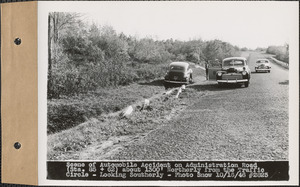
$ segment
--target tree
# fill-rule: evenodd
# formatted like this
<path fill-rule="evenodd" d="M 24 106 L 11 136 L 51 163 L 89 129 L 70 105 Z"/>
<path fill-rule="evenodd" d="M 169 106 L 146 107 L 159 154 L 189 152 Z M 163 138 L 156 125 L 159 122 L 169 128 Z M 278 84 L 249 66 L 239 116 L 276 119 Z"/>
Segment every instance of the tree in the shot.
<path fill-rule="evenodd" d="M 206 42 L 206 45 L 203 51 L 203 60 L 208 63 L 208 62 L 213 61 L 216 59 L 221 59 L 222 57 L 221 58 L 222 52 L 221 45 L 221 41 L 217 40 L 212 40 L 214 41 L 210 41 Z"/>
<path fill-rule="evenodd" d="M 137 44 L 135 48 L 135 51 L 134 58 L 141 62 L 146 63 L 158 63 L 164 61 L 168 58 L 170 54 L 165 49 L 163 43 L 155 41 L 151 38 L 143 38 L 145 39 L 141 39 Z"/>
<path fill-rule="evenodd" d="M 52 81 L 52 70 L 53 64 L 55 64 L 57 60 L 58 56 L 59 47 L 60 35 L 64 29 L 71 26 L 76 23 L 78 23 L 78 19 L 81 15 L 82 14 L 74 13 L 73 13 L 51 12 L 48 16 L 48 86 L 48 97 L 52 97 L 53 86 Z"/>
<path fill-rule="evenodd" d="M 289 63 L 289 45 L 287 42 L 285 45 L 286 49 L 285 60 L 284 61 L 288 63 Z"/>
<path fill-rule="evenodd" d="M 286 44 L 283 46 L 270 46 L 268 47 L 266 52 L 270 54 L 276 55 L 275 56 L 276 60 L 277 59 L 288 63 L 289 61 L 289 46 L 290 45 Z"/>
<path fill-rule="evenodd" d="M 219 40 L 212 40 L 214 41 L 210 41 L 206 42 L 206 45 L 203 51 L 203 60 L 208 63 L 208 62 L 212 62 L 212 65 L 220 65 L 218 64 L 213 64 L 213 62 L 217 59 L 221 60 L 228 57 L 233 56 L 238 56 L 238 48 L 226 42 L 223 42 Z"/>

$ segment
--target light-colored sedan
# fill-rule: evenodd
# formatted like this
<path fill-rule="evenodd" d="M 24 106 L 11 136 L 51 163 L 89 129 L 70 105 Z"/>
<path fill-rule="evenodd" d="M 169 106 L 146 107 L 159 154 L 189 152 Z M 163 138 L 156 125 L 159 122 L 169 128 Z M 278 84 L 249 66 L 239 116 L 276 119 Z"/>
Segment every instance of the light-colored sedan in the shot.
<path fill-rule="evenodd" d="M 257 59 L 255 69 L 256 73 L 257 72 L 261 71 L 260 72 L 264 71 L 262 72 L 266 72 L 270 73 L 271 69 L 271 65 L 269 60 L 267 59 Z"/>

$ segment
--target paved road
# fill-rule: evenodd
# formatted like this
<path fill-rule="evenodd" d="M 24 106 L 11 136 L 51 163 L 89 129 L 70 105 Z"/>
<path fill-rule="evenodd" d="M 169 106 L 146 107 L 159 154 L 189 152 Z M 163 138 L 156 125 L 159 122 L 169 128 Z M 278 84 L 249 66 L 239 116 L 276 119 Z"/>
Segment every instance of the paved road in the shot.
<path fill-rule="evenodd" d="M 143 138 L 122 149 L 118 154 L 114 155 L 114 159 L 137 160 L 288 160 L 288 70 L 282 68 L 274 64 L 270 73 L 254 73 L 254 66 L 255 60 L 264 56 L 258 53 L 251 53 L 248 60 L 252 73 L 251 82 L 248 88 L 233 86 L 222 88 L 218 87 L 216 83 L 212 82 L 199 82 L 189 87 L 185 92 L 193 92 L 197 93 L 194 98 L 187 98 L 187 108 L 168 123 L 153 131 Z"/>

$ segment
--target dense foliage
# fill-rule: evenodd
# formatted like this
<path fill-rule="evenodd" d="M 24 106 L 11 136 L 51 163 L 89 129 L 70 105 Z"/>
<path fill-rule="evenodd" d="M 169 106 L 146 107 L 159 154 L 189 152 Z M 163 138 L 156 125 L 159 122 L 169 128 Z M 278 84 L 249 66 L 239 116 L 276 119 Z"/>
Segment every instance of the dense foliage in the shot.
<path fill-rule="evenodd" d="M 287 44 L 284 46 L 269 46 L 266 51 L 267 53 L 271 54 L 276 55 L 275 58 L 281 61 L 289 63 L 289 45 Z"/>
<path fill-rule="evenodd" d="M 206 62 L 212 62 L 216 59 L 221 59 L 226 57 L 238 55 L 239 48 L 228 43 L 218 40 L 208 41 L 204 41 L 200 39 L 187 41 L 180 41 L 171 39 L 165 40 L 155 40 L 151 38 L 139 38 L 126 35 L 122 33 L 117 33 L 110 25 L 99 26 L 95 24 L 89 24 L 83 21 L 82 15 L 74 13 L 62 13 L 54 12 L 49 14 L 49 18 L 48 59 L 48 99 L 57 98 L 95 91 L 101 88 L 124 85 L 139 81 L 159 78 L 165 75 L 167 64 L 173 61 L 187 61 L 197 63 L 202 65 Z"/>

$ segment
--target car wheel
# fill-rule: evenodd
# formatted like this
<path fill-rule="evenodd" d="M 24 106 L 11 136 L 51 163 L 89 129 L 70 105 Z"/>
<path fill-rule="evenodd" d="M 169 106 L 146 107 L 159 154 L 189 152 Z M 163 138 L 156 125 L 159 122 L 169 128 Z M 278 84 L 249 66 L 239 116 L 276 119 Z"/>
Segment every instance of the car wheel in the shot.
<path fill-rule="evenodd" d="M 248 87 L 249 85 L 249 81 L 245 82 L 245 87 Z"/>
<path fill-rule="evenodd" d="M 255 70 L 256 73 L 259 71 Z"/>
<path fill-rule="evenodd" d="M 270 70 L 268 70 L 268 73 L 270 73 Z"/>

